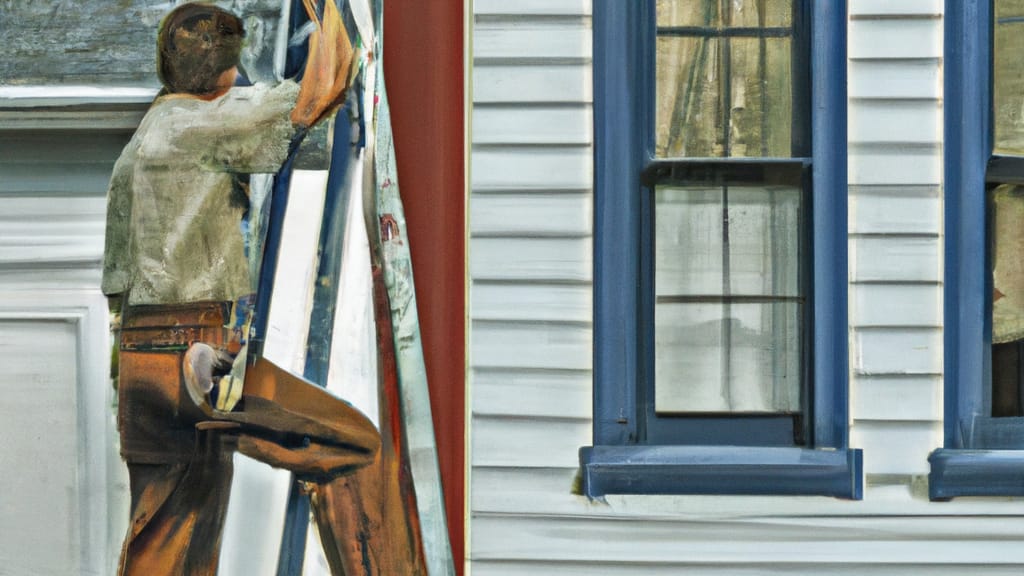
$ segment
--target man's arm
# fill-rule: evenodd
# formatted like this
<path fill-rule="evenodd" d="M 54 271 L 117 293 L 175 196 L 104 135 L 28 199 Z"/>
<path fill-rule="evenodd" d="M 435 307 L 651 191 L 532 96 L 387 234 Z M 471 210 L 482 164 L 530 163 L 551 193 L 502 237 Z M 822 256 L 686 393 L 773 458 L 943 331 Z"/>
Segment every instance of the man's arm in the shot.
<path fill-rule="evenodd" d="M 323 118 L 344 102 L 345 92 L 348 87 L 356 56 L 334 0 L 325 0 L 323 20 L 318 19 L 313 0 L 302 0 L 309 19 L 317 25 L 309 39 L 309 52 L 296 104 L 291 114 L 291 123 L 302 128 L 308 128 Z"/>

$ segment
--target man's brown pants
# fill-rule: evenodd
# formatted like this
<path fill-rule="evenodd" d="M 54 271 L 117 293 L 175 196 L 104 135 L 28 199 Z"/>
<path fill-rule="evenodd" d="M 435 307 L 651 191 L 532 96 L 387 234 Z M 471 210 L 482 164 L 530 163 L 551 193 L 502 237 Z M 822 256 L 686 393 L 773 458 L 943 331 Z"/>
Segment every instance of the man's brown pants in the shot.
<path fill-rule="evenodd" d="M 230 307 L 223 303 L 133 307 L 125 311 L 120 344 L 118 422 L 123 456 L 128 465 L 131 495 L 131 521 L 123 549 L 119 575 L 215 575 L 232 475 L 232 457 L 235 450 L 270 465 L 290 470 L 309 484 L 320 534 L 336 541 L 324 541 L 333 570 L 340 574 L 341 564 L 352 565 L 356 551 L 346 552 L 358 538 L 348 532 L 352 521 L 344 512 L 352 502 L 338 502 L 338 498 L 363 499 L 364 493 L 352 490 L 350 474 L 366 466 L 367 473 L 381 467 L 381 436 L 371 422 L 353 407 L 316 386 L 280 370 L 262 359 L 248 369 L 242 401 L 232 413 L 214 413 L 196 406 L 183 386 L 182 359 L 189 343 L 203 342 L 216 348 L 238 352 L 228 324 Z M 381 486 L 367 487 L 365 497 L 381 497 Z"/>

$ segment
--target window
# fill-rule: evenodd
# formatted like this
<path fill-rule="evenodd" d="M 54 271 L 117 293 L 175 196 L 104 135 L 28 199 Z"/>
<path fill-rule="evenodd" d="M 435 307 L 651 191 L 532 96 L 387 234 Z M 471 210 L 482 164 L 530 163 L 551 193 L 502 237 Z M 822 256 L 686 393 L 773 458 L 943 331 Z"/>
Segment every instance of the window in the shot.
<path fill-rule="evenodd" d="M 931 454 L 930 497 L 937 500 L 974 495 L 1024 495 L 1024 417 L 1022 393 L 1024 375 L 1024 269 L 1019 264 L 1024 243 L 1022 220 L 1024 205 L 1024 69 L 1019 56 L 1024 43 L 1024 2 L 1017 0 L 949 0 L 946 5 L 945 104 L 946 297 L 945 320 L 945 376 L 946 394 L 944 447 Z"/>
<path fill-rule="evenodd" d="M 594 445 L 581 450 L 584 491 L 593 498 L 612 493 L 710 494 L 811 494 L 859 498 L 861 493 L 861 454 L 847 445 L 846 74 L 846 3 L 795 0 L 651 0 L 644 2 L 596 2 L 594 8 L 595 122 L 595 394 Z"/>
<path fill-rule="evenodd" d="M 991 403 L 989 416 L 993 418 L 1023 417 L 1021 388 L 1024 383 L 1024 358 L 1021 354 L 1024 349 L 1024 267 L 1018 264 L 1024 251 L 1024 141 L 1024 68 L 1019 59 L 1024 43 L 1024 1 L 996 1 L 994 16 L 992 65 L 993 97 L 993 149 L 987 171 L 989 239 L 989 264 L 993 282 L 992 297 Z"/>

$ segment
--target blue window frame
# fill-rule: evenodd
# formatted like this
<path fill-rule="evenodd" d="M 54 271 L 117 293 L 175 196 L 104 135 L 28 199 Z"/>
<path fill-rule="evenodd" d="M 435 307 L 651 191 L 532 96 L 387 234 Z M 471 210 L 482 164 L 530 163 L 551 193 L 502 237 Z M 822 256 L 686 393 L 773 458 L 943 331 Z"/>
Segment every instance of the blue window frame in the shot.
<path fill-rule="evenodd" d="M 699 26 L 658 29 L 654 1 L 597 0 L 594 5 L 595 138 L 594 445 L 580 449 L 584 492 L 591 497 L 615 494 L 759 494 L 822 495 L 859 499 L 862 493 L 862 452 L 848 448 L 846 73 L 846 4 L 844 0 L 794 0 L 790 28 L 729 30 L 726 35 L 792 36 L 792 157 L 658 159 L 655 150 L 655 47 L 658 37 L 709 34 Z M 731 184 L 783 184 L 799 189 L 803 223 L 800 302 L 806 312 L 801 323 L 799 418 L 770 415 L 697 413 L 680 418 L 654 411 L 654 305 L 653 271 L 655 187 L 666 182 L 675 186 L 714 184 L 727 192 Z"/>
<path fill-rule="evenodd" d="M 993 156 L 993 0 L 947 0 L 945 8 L 945 250 L 944 371 L 945 377 L 944 446 L 932 453 L 929 490 L 932 500 L 946 500 L 959 496 L 1024 496 L 1024 417 L 993 418 L 992 385 L 993 302 L 992 255 L 988 249 L 991 233 L 987 197 L 992 184 L 1020 182 L 1024 172 L 1020 158 Z"/>

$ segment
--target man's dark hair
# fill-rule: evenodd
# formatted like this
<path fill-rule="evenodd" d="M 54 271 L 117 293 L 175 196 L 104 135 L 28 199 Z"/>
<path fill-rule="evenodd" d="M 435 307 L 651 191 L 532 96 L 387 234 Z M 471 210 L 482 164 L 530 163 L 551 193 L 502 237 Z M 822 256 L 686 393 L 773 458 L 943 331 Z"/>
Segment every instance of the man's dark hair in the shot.
<path fill-rule="evenodd" d="M 215 92 L 220 75 L 238 64 L 245 32 L 242 21 L 235 15 L 216 6 L 206 4 L 190 3 L 178 7 L 169 13 L 161 22 L 158 33 L 157 69 L 160 80 L 169 92 L 201 95 Z"/>

